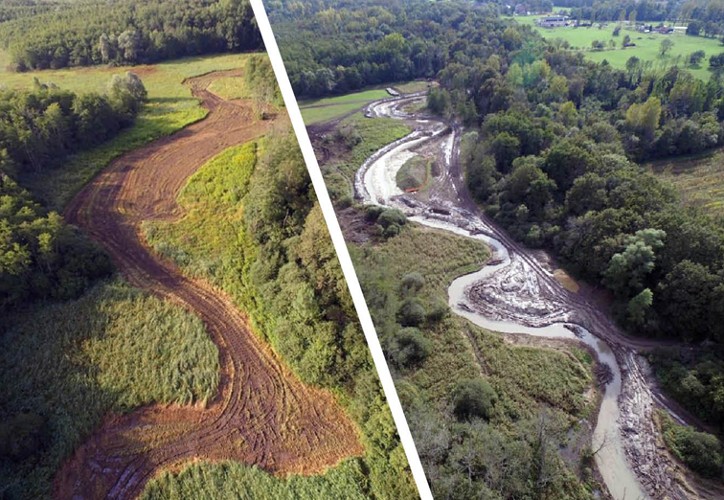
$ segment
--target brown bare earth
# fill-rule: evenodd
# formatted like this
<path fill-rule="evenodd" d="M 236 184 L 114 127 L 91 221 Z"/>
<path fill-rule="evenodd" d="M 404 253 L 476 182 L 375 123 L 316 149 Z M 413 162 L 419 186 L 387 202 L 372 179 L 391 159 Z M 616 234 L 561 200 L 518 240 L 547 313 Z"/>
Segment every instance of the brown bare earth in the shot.
<path fill-rule="evenodd" d="M 347 457 L 363 454 L 356 427 L 329 392 L 303 384 L 253 332 L 248 321 L 225 294 L 204 281 L 186 278 L 175 265 L 152 253 L 140 234 L 140 223 L 145 220 L 172 220 L 182 215 L 175 198 L 187 179 L 204 163 L 227 148 L 263 136 L 277 122 L 288 118 L 258 121 L 251 110 L 251 101 L 225 101 L 205 89 L 217 77 L 238 75 L 238 72 L 220 72 L 187 80 L 192 92 L 209 111 L 207 118 L 175 134 L 118 158 L 75 197 L 65 213 L 68 221 L 84 229 L 110 253 L 118 269 L 131 284 L 183 306 L 200 317 L 219 350 L 221 373 L 217 396 L 205 405 L 185 406 L 150 405 L 126 415 L 109 415 L 103 425 L 65 462 L 54 480 L 55 498 L 134 498 L 140 494 L 147 480 L 163 469 L 176 469 L 184 463 L 200 459 L 215 461 L 230 459 L 256 465 L 277 475 L 320 473 Z"/>

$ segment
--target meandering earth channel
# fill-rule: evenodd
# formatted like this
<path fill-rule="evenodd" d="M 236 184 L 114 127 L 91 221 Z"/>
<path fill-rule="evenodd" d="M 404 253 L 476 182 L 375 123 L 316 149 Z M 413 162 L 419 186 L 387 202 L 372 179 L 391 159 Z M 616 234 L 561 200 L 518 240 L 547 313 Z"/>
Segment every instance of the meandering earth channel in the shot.
<path fill-rule="evenodd" d="M 210 401 L 191 406 L 149 405 L 125 415 L 111 415 L 63 465 L 53 481 L 55 498 L 136 498 L 150 478 L 162 470 L 175 470 L 194 460 L 237 460 L 279 475 L 320 473 L 347 457 L 363 454 L 357 429 L 330 392 L 303 384 L 251 329 L 248 319 L 226 294 L 202 280 L 186 277 L 177 266 L 154 253 L 144 240 L 139 225 L 147 220 L 175 220 L 183 215 L 176 201 L 180 189 L 196 170 L 223 150 L 263 136 L 281 117 L 268 120 L 256 119 L 250 100 L 227 101 L 206 90 L 215 78 L 242 75 L 239 71 L 225 71 L 188 79 L 185 83 L 208 111 L 207 117 L 174 134 L 119 157 L 84 188 L 69 205 L 65 214 L 67 220 L 83 229 L 109 252 L 118 270 L 130 284 L 175 303 L 200 317 L 219 351 L 220 379 L 217 395 Z"/>

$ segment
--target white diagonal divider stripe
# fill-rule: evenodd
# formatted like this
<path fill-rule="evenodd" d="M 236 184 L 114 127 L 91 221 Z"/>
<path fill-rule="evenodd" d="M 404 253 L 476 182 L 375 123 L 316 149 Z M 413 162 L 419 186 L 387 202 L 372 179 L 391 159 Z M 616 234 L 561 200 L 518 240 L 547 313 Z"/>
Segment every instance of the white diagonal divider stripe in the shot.
<path fill-rule="evenodd" d="M 262 0 L 251 0 L 251 4 L 269 57 L 306 164 L 335 249 L 354 304 L 384 392 L 421 498 L 425 500 L 433 498 L 418 454 L 377 335 L 350 256 L 309 137 L 270 24 Z"/>

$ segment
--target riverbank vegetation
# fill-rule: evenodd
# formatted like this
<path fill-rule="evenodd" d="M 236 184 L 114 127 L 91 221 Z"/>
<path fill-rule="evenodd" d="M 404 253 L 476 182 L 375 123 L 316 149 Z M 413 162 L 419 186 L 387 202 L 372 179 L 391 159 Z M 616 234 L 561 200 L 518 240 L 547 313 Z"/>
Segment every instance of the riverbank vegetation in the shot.
<path fill-rule="evenodd" d="M 723 460 L 721 446 L 716 436 L 703 432 L 699 432 L 688 426 L 679 425 L 665 412 L 658 410 L 657 415 L 664 439 L 667 446 L 676 458 L 701 475 L 708 478 L 720 478 Z"/>
<path fill-rule="evenodd" d="M 328 158 L 329 161 L 323 161 L 321 167 L 324 175 L 327 188 L 332 199 L 338 206 L 349 206 L 353 200 L 355 174 L 362 163 L 372 154 L 387 144 L 408 135 L 411 131 L 409 127 L 397 120 L 390 118 L 368 119 L 361 113 L 356 113 L 342 121 L 321 137 L 319 141 L 315 141 L 315 152 L 321 158 Z"/>
<path fill-rule="evenodd" d="M 360 486 L 366 495 L 384 498 L 411 498 L 416 494 L 403 449 L 399 441 L 338 263 L 320 209 L 315 203 L 310 179 L 293 134 L 284 133 L 227 150 L 202 167 L 190 180 L 179 196 L 179 202 L 187 214 L 177 222 L 157 222 L 143 226 L 148 242 L 162 255 L 173 260 L 191 275 L 205 278 L 229 294 L 241 309 L 248 313 L 256 331 L 275 349 L 304 381 L 334 390 L 359 426 L 366 452 L 363 458 L 351 460 L 342 470 L 355 476 L 344 481 L 356 481 L 360 473 L 365 477 Z M 211 494 L 214 486 L 209 484 L 200 490 Z"/>
<path fill-rule="evenodd" d="M 486 246 L 477 241 L 408 223 L 399 235 L 385 238 L 372 237 L 367 244 L 352 246 L 352 256 L 401 399 L 422 461 L 435 496 L 441 498 L 510 497 L 591 498 L 597 487 L 585 455 L 589 419 L 594 414 L 592 359 L 588 352 L 577 347 L 559 345 L 549 348 L 513 345 L 497 334 L 489 333 L 450 313 L 447 306 L 447 287 L 455 277 L 480 268 L 490 255 Z"/>

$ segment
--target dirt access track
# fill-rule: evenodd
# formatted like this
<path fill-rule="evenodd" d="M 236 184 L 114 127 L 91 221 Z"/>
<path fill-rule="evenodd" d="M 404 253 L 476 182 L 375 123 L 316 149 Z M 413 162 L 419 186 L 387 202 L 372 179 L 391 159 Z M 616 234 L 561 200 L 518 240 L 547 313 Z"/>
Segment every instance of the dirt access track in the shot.
<path fill-rule="evenodd" d="M 131 284 L 180 305 L 199 316 L 219 350 L 220 380 L 216 397 L 205 406 L 150 405 L 123 416 L 108 416 L 102 426 L 63 464 L 54 481 L 54 498 L 137 498 L 147 481 L 161 470 L 176 470 L 190 461 L 231 459 L 258 466 L 277 475 L 321 473 L 344 458 L 364 453 L 356 428 L 330 392 L 303 384 L 252 331 L 247 318 L 224 293 L 204 282 L 184 276 L 176 265 L 152 253 L 139 231 L 143 220 L 175 220 L 183 214 L 176 201 L 180 188 L 199 167 L 226 148 L 256 139 L 271 130 L 274 120 L 256 120 L 249 100 L 226 101 L 206 90 L 216 77 L 239 75 L 240 71 L 228 71 L 192 78 L 185 82 L 208 111 L 208 117 L 176 133 L 118 158 L 76 196 L 65 212 L 67 220 L 83 229 L 107 249 L 121 273 Z"/>

